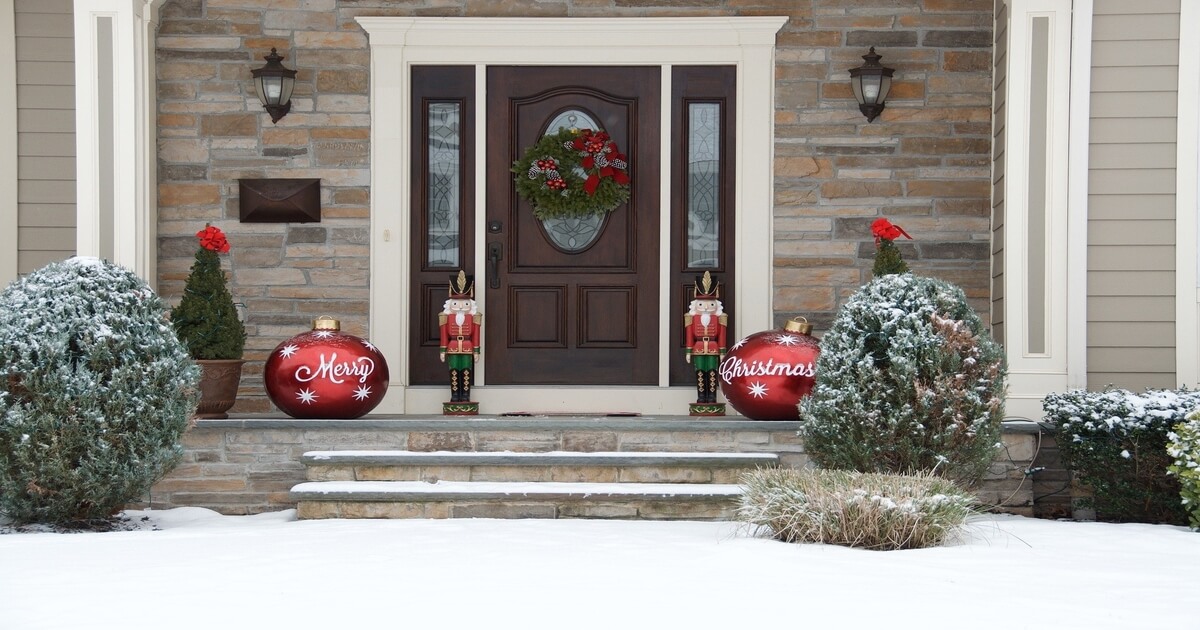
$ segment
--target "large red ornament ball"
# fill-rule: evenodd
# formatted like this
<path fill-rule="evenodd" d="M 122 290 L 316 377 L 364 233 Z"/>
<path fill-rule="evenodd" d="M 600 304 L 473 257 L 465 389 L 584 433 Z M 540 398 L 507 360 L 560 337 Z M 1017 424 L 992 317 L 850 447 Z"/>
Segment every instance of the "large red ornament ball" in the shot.
<path fill-rule="evenodd" d="M 808 322 L 788 321 L 785 329 L 760 332 L 748 336 L 732 346 L 719 368 L 721 390 L 728 402 L 741 414 L 755 420 L 799 420 L 798 403 L 802 397 L 810 393 L 815 384 L 815 366 L 820 351 L 818 341 L 808 334 L 812 329 Z"/>
<path fill-rule="evenodd" d="M 264 378 L 267 394 L 277 407 L 293 418 L 322 418 L 351 419 L 360 417 L 375 408 L 385 396 L 389 382 L 389 373 L 386 360 L 376 347 L 360 338 L 340 331 L 340 323 L 335 319 L 323 317 L 315 320 L 312 331 L 300 334 L 279 344 L 272 352 L 265 365 Z"/>

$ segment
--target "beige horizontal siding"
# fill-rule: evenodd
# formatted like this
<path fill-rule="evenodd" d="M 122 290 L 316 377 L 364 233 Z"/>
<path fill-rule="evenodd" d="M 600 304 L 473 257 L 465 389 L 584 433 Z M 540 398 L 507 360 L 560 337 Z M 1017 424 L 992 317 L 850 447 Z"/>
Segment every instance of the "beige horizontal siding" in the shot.
<path fill-rule="evenodd" d="M 1131 388 L 1175 386 L 1175 253 L 1176 127 L 1178 74 L 1179 0 L 1096 0 L 1094 7 L 1090 109 L 1088 263 L 1088 387 L 1102 387 L 1110 384 Z"/>
<path fill-rule="evenodd" d="M 61 260 L 75 254 L 75 139 L 73 39 L 73 3 L 69 0 L 15 0 L 18 155 L 18 273 L 27 273 L 56 260 Z"/>

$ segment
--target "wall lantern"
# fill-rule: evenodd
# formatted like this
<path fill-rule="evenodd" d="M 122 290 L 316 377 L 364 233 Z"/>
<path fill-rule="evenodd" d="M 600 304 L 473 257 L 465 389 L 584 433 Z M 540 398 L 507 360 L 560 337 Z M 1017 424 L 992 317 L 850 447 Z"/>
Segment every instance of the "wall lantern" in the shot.
<path fill-rule="evenodd" d="M 859 67 L 850 69 L 851 84 L 854 95 L 859 104 L 860 110 L 867 118 L 870 123 L 882 112 L 885 106 L 885 101 L 891 86 L 894 69 L 882 66 L 879 62 L 881 56 L 875 53 L 875 48 L 871 47 L 869 53 L 862 57 L 866 63 Z"/>
<path fill-rule="evenodd" d="M 259 99 L 271 116 L 272 122 L 276 123 L 290 111 L 291 104 L 290 99 L 295 82 L 296 70 L 287 69 L 280 62 L 285 58 L 277 55 L 276 48 L 272 48 L 270 54 L 263 58 L 268 62 L 264 67 L 252 70 L 255 89 Z"/>

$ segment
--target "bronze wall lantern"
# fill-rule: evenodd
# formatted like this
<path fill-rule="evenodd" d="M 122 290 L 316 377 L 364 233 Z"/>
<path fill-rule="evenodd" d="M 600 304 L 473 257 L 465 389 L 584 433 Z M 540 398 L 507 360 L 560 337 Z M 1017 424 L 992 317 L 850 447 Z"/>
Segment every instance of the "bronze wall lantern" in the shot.
<path fill-rule="evenodd" d="M 276 123 L 290 111 L 291 104 L 290 99 L 295 82 L 295 76 L 298 71 L 286 68 L 280 62 L 285 58 L 278 55 L 276 48 L 272 48 L 271 53 L 263 58 L 268 62 L 265 66 L 252 70 L 255 89 L 260 101 L 271 116 L 272 122 Z"/>
<path fill-rule="evenodd" d="M 876 54 L 874 47 L 871 47 L 868 54 L 861 57 L 866 61 L 862 66 L 850 69 L 851 82 L 852 90 L 862 112 L 867 118 L 870 123 L 884 110 L 886 98 L 891 86 L 894 69 L 885 67 L 880 64 L 881 55 Z"/>

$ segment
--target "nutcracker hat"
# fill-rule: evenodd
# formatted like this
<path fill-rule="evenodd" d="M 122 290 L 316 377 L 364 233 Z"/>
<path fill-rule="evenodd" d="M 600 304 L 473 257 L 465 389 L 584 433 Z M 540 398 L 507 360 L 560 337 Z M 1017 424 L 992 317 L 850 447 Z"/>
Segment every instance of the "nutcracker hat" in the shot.
<path fill-rule="evenodd" d="M 697 276 L 694 286 L 694 299 L 719 299 L 720 282 L 713 277 L 709 271 L 705 271 L 704 276 Z"/>
<path fill-rule="evenodd" d="M 464 271 L 460 270 L 457 276 L 451 276 L 449 287 L 449 299 L 474 299 L 474 285 L 473 276 L 468 276 Z"/>

